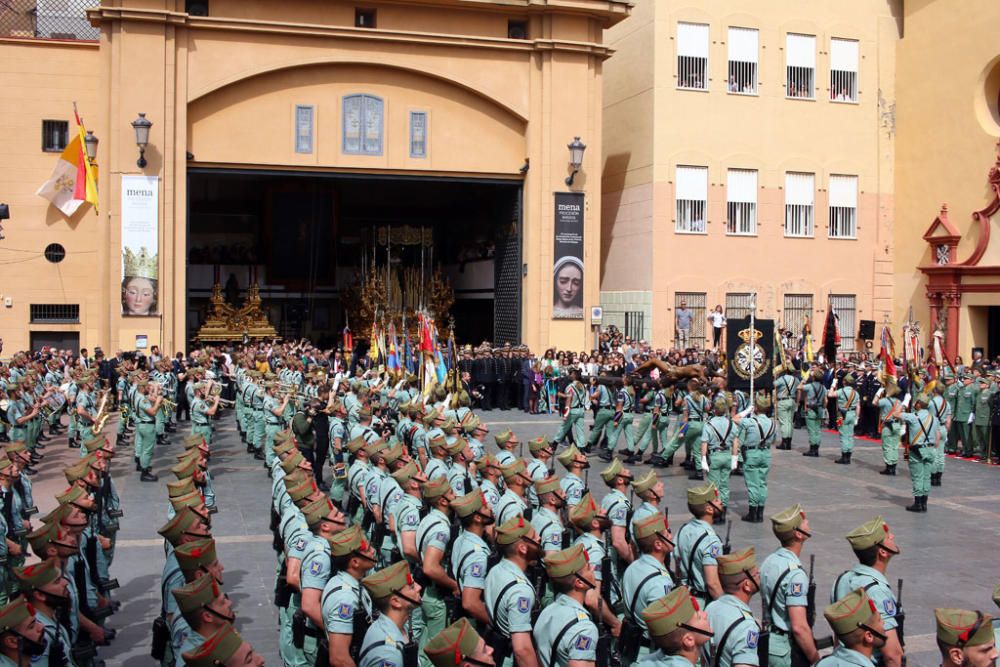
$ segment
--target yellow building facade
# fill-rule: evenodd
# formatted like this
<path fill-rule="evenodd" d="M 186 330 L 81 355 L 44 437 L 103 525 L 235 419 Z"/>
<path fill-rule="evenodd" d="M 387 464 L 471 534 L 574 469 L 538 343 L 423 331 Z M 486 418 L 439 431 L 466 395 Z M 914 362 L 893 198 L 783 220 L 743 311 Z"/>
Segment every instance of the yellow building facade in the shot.
<path fill-rule="evenodd" d="M 12 211 L 0 247 L 0 333 L 8 351 L 46 344 L 126 349 L 157 344 L 166 352 L 183 349 L 205 316 L 212 285 L 232 280 L 233 293 L 242 296 L 256 279 L 273 323 L 292 313 L 299 319 L 296 335 L 330 335 L 345 324 L 337 302 L 354 273 L 391 265 L 407 293 L 406 258 L 419 256 L 420 268 L 440 266 L 455 288 L 455 319 L 488 324 L 465 335 L 579 349 L 589 344 L 591 329 L 581 314 L 599 303 L 603 66 L 611 51 L 603 42 L 604 31 L 627 16 L 629 4 L 613 0 L 371 2 L 116 0 L 95 3 L 72 22 L 46 28 L 43 3 L 14 0 L 24 19 L 0 24 L 0 84 L 7 100 L 0 111 L 8 155 L 0 169 L 0 198 Z M 34 193 L 49 178 L 61 147 L 74 132 L 72 102 L 100 141 L 96 162 L 100 172 L 100 213 L 85 205 L 69 219 Z M 157 254 L 151 277 L 157 303 L 151 315 L 125 316 L 122 252 L 132 234 L 149 234 Z M 576 267 L 575 311 L 557 316 L 556 277 L 566 264 Z M 140 111 L 152 124 L 141 168 L 133 125 Z M 572 182 L 569 144 L 578 136 L 588 146 Z M 371 262 L 359 258 L 369 238 L 375 255 Z M 349 322 L 357 336 L 368 323 Z M 424 245 L 422 228 L 435 240 Z"/>
<path fill-rule="evenodd" d="M 846 345 L 852 347 L 861 320 L 882 321 L 892 312 L 895 119 L 895 51 L 902 27 L 901 2 L 856 0 L 834 3 L 805 3 L 777 0 L 750 3 L 724 0 L 713 2 L 637 2 L 630 17 L 609 30 L 607 42 L 617 52 L 605 66 L 602 261 L 601 298 L 606 320 L 659 347 L 675 344 L 675 310 L 682 300 L 695 314 L 692 343 L 706 344 L 706 311 L 721 305 L 729 318 L 749 315 L 751 295 L 756 294 L 757 315 L 798 333 L 807 317 L 820 329 L 829 302 L 837 309 Z"/>

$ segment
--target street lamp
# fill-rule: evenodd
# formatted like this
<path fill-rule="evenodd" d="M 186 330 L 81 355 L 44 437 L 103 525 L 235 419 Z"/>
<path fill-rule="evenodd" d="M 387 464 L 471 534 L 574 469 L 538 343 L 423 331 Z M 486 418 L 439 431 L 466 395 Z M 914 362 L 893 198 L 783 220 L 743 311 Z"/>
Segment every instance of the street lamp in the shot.
<path fill-rule="evenodd" d="M 93 164 L 96 159 L 97 152 L 99 141 L 99 139 L 94 135 L 92 130 L 88 130 L 84 139 L 85 148 L 86 154 L 90 163 Z"/>
<path fill-rule="evenodd" d="M 142 169 L 148 165 L 144 155 L 145 150 L 148 144 L 150 130 L 152 126 L 152 122 L 145 118 L 145 113 L 140 112 L 138 118 L 131 123 L 135 133 L 136 143 L 140 152 L 137 166 Z"/>
<path fill-rule="evenodd" d="M 572 171 L 570 175 L 565 179 L 566 186 L 572 186 L 574 181 L 575 176 L 579 171 L 582 165 L 584 153 L 587 147 L 581 141 L 578 135 L 568 147 L 570 154 L 570 164 Z"/>

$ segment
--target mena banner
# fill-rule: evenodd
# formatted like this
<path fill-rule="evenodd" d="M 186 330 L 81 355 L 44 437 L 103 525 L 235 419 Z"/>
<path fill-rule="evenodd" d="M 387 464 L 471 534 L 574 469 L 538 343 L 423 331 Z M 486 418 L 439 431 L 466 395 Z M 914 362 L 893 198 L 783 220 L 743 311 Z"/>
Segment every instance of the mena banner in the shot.
<path fill-rule="evenodd" d="M 751 330 L 750 317 L 737 320 L 728 319 L 726 336 L 727 368 L 727 389 L 732 390 L 749 390 L 752 375 L 755 389 L 771 389 L 773 385 L 774 328 L 774 320 L 755 319 L 753 329 Z"/>
<path fill-rule="evenodd" d="M 584 275 L 583 254 L 584 198 L 583 193 L 555 193 L 554 255 L 553 278 L 553 319 L 583 319 L 583 279 Z"/>
<path fill-rule="evenodd" d="M 122 269 L 121 298 L 122 314 L 126 316 L 149 316 L 158 314 L 158 178 L 123 174 L 121 185 L 121 223 Z"/>

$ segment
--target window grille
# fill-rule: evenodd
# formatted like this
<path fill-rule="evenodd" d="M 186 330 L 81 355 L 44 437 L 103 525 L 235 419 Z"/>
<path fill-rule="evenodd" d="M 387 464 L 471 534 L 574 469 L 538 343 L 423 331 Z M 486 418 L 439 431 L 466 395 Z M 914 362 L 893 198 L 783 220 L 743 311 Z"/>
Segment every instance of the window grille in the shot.
<path fill-rule="evenodd" d="M 805 173 L 787 172 L 785 179 L 785 236 L 792 237 L 812 237 L 814 233 L 814 199 L 815 177 L 813 173 Z"/>
<path fill-rule="evenodd" d="M 858 83 L 859 43 L 855 40 L 835 39 L 831 39 L 830 61 L 830 100 L 838 102 L 856 102 L 858 98 Z"/>
<path fill-rule="evenodd" d="M 706 339 L 706 325 L 707 321 L 706 302 L 706 293 L 702 292 L 675 292 L 675 312 L 680 306 L 681 302 L 686 302 L 688 310 L 692 311 L 692 319 L 689 345 L 694 346 L 703 347 Z"/>
<path fill-rule="evenodd" d="M 829 183 L 829 223 L 828 234 L 829 238 L 857 239 L 857 203 L 858 189 L 857 176 L 831 175 Z"/>
<path fill-rule="evenodd" d="M 343 97 L 343 153 L 348 154 L 381 156 L 383 151 L 384 105 L 382 98 L 369 95 L 352 95 Z"/>
<path fill-rule="evenodd" d="M 677 28 L 677 53 L 678 63 L 677 88 L 707 90 L 707 73 L 709 34 L 709 28 L 708 24 L 678 23 Z"/>
<path fill-rule="evenodd" d="M 727 90 L 731 93 L 753 95 L 757 94 L 758 53 L 759 31 L 751 28 L 730 27 L 728 31 L 728 73 Z"/>
<path fill-rule="evenodd" d="M 675 231 L 683 233 L 706 233 L 707 192 L 708 184 L 708 167 L 676 166 L 675 190 L 676 208 Z"/>
<path fill-rule="evenodd" d="M 80 323 L 79 314 L 80 308 L 79 304 L 30 304 L 30 323 Z"/>
<path fill-rule="evenodd" d="M 42 150 L 45 152 L 62 152 L 66 147 L 68 143 L 68 136 L 69 126 L 68 121 L 48 120 L 42 120 Z"/>
<path fill-rule="evenodd" d="M 804 324 L 808 321 L 811 329 L 813 310 L 813 296 L 810 294 L 785 294 L 783 301 L 783 326 L 798 338 L 801 334 Z"/>
<path fill-rule="evenodd" d="M 856 324 L 856 295 L 830 295 L 830 305 L 833 309 L 837 319 L 838 330 L 841 337 L 840 350 L 851 351 L 855 350 Z M 822 336 L 822 329 L 818 334 Z"/>
<path fill-rule="evenodd" d="M 815 41 L 815 36 L 789 33 L 786 37 L 786 96 L 790 98 L 807 99 L 814 99 L 815 67 L 816 50 Z"/>
<path fill-rule="evenodd" d="M 644 319 L 645 313 L 642 311 L 627 311 L 624 313 L 625 319 L 625 324 L 624 328 L 626 337 L 636 341 L 642 340 L 645 336 L 644 329 Z"/>
<path fill-rule="evenodd" d="M 756 209 L 757 205 L 757 170 L 729 169 L 727 176 L 727 234 L 734 235 L 755 235 L 757 231 Z"/>
<path fill-rule="evenodd" d="M 752 293 L 727 293 L 725 301 L 725 316 L 727 320 L 737 320 L 749 317 L 752 309 L 752 301 L 753 297 Z"/>
<path fill-rule="evenodd" d="M 100 29 L 91 25 L 86 16 L 86 10 L 99 5 L 101 0 L 36 0 L 32 1 L 14 0 L 0 0 L 0 37 L 14 37 L 90 41 L 99 39 Z"/>

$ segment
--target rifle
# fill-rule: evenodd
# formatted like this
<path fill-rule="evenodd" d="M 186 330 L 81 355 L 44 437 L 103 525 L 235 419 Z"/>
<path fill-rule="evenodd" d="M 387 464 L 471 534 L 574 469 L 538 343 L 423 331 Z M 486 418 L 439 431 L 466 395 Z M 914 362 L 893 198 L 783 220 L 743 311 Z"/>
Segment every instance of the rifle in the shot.
<path fill-rule="evenodd" d="M 597 611 L 597 623 L 599 631 L 596 648 L 597 665 L 612 667 L 621 667 L 622 663 L 620 654 L 612 651 L 612 636 L 603 618 L 603 607 L 605 600 L 610 600 L 612 574 L 611 565 L 611 558 L 609 552 L 606 548 L 601 561 L 602 576 Z M 610 543 L 609 535 L 605 534 L 605 541 L 606 545 Z"/>
<path fill-rule="evenodd" d="M 897 582 L 896 609 L 895 618 L 897 622 L 897 635 L 899 639 L 900 646 L 905 649 L 904 627 L 905 619 L 905 613 L 902 601 L 903 579 L 899 578 Z M 904 657 L 904 666 L 905 664 L 905 655 Z"/>
<path fill-rule="evenodd" d="M 814 578 L 815 555 L 810 555 L 810 561 L 808 574 L 809 580 L 807 592 L 807 600 L 806 615 L 807 623 L 810 628 L 814 627 L 816 616 L 816 607 L 815 603 L 816 585 Z"/>
<path fill-rule="evenodd" d="M 732 548 L 730 539 L 731 535 L 732 521 L 727 521 L 727 529 L 726 536 L 722 551 L 725 556 L 731 553 L 731 548 Z"/>

